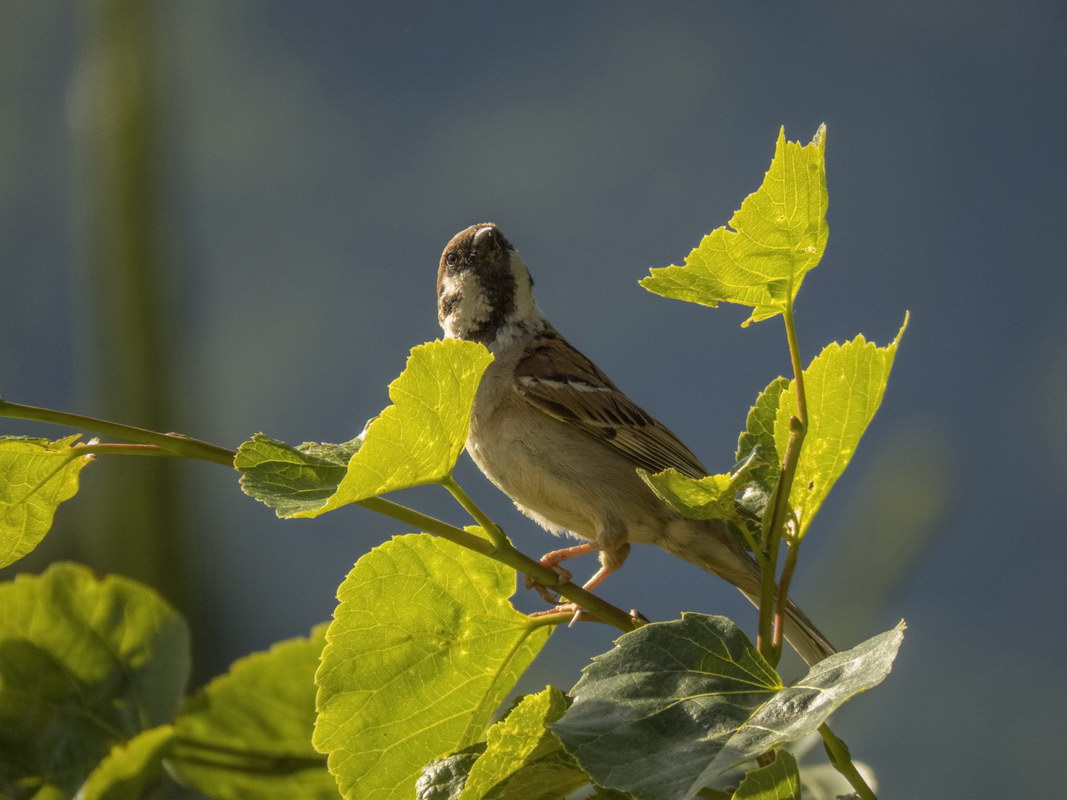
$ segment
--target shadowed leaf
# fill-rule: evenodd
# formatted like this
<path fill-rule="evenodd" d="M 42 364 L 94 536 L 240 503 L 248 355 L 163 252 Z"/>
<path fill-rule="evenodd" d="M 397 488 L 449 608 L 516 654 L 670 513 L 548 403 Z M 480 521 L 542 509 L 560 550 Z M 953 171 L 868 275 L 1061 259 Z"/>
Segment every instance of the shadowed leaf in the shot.
<path fill-rule="evenodd" d="M 815 731 L 837 707 L 856 694 L 878 684 L 888 673 L 903 636 L 903 625 L 820 662 L 796 683 L 787 687 L 740 630 L 727 618 L 689 613 L 680 620 L 649 624 L 620 637 L 615 648 L 594 660 L 572 692 L 574 704 L 551 728 L 597 784 L 626 791 L 643 800 L 686 800 L 731 766 Z"/>

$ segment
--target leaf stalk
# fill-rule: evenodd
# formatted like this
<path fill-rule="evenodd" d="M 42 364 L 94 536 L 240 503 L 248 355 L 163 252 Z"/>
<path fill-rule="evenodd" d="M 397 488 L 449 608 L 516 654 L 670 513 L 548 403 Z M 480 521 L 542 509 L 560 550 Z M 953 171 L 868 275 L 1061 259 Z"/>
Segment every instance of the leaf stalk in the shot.
<path fill-rule="evenodd" d="M 876 795 L 867 783 L 852 761 L 850 751 L 843 741 L 832 732 L 828 725 L 824 723 L 819 727 L 818 731 L 823 740 L 825 750 L 833 767 L 847 780 L 862 800 L 877 800 Z"/>
<path fill-rule="evenodd" d="M 441 484 L 450 492 L 457 501 L 486 532 L 498 550 L 508 549 L 513 547 L 510 541 L 501 528 L 488 517 L 474 502 L 450 474 Z"/>

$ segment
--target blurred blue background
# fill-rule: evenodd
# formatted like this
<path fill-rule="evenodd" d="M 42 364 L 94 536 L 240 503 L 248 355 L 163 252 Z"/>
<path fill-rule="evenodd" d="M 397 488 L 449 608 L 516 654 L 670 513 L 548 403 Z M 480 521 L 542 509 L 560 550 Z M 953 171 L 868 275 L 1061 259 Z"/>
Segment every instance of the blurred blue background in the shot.
<path fill-rule="evenodd" d="M 779 320 L 740 329 L 745 309 L 711 310 L 654 297 L 636 285 L 650 267 L 676 263 L 760 184 L 780 125 L 805 142 L 826 121 L 831 234 L 825 260 L 807 279 L 796 309 L 805 361 L 829 342 L 862 334 L 884 345 L 912 313 L 882 410 L 804 546 L 795 595 L 833 640 L 846 647 L 907 619 L 907 640 L 888 682 L 839 713 L 835 728 L 877 773 L 884 797 L 1052 797 L 1063 791 L 1052 755 L 1062 738 L 1066 544 L 1061 503 L 1067 470 L 1067 287 L 1063 275 L 1066 5 L 1054 1 L 736 4 L 732 3 L 256 3 L 9 0 L 0 8 L 0 391 L 8 400 L 88 413 L 235 446 L 257 430 L 290 441 L 346 441 L 388 402 L 385 389 L 413 345 L 437 337 L 434 284 L 438 255 L 451 234 L 477 221 L 498 222 L 532 269 L 542 310 L 629 393 L 679 434 L 712 469 L 727 469 L 749 405 L 770 379 L 790 369 Z M 283 522 L 239 492 L 234 478 L 214 464 L 104 461 L 84 473 L 82 494 L 62 508 L 43 548 L 4 575 L 66 556 L 153 582 L 192 618 L 201 680 L 243 654 L 303 632 L 332 613 L 334 589 L 360 554 L 404 528 L 356 509 L 312 521 Z M 688 609 L 727 614 L 752 630 L 755 615 L 738 593 L 660 552 L 640 547 L 602 594 L 659 620 Z M 582 663 L 610 646 L 611 630 L 585 624 L 556 634 L 523 686 L 572 685 Z M 530 555 L 556 543 L 515 511 L 464 458 L 458 478 Z M 465 518 L 440 489 L 397 498 L 459 523 Z M 56 437 L 61 429 L 5 421 L 4 432 Z M 143 238 L 108 227 L 114 219 L 138 220 Z M 123 127 L 124 96 L 148 123 Z"/>

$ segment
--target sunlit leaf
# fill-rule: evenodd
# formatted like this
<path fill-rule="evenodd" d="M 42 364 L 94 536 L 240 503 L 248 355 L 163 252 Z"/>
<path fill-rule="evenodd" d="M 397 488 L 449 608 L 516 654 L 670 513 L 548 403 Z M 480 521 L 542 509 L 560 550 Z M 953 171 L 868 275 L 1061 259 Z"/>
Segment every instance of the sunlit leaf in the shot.
<path fill-rule="evenodd" d="M 727 227 L 715 229 L 689 254 L 684 265 L 656 268 L 640 283 L 644 288 L 666 297 L 680 299 L 714 307 L 722 300 L 754 308 L 745 324 L 778 315 L 792 304 L 806 274 L 821 261 L 829 232 L 825 217 L 828 204 L 824 166 L 825 126 L 821 126 L 809 145 L 786 141 L 784 128 L 780 131 L 774 156 L 760 188 L 744 200 Z"/>
<path fill-rule="evenodd" d="M 661 499 L 677 512 L 691 519 L 721 519 L 732 520 L 737 517 L 736 498 L 744 484 L 750 480 L 748 474 L 751 467 L 757 461 L 751 456 L 731 474 L 720 474 L 693 479 L 672 468 L 653 474 L 641 469 L 637 470 L 641 478 Z"/>
<path fill-rule="evenodd" d="M 317 676 L 319 713 L 314 738 L 316 749 L 329 754 L 329 765 L 345 796 L 362 800 L 410 799 L 422 768 L 431 761 L 468 746 L 482 738 L 491 716 L 547 639 L 549 631 L 514 609 L 508 599 L 515 589 L 515 572 L 499 563 L 424 533 L 397 537 L 361 557 L 339 589 L 339 599 Z"/>
<path fill-rule="evenodd" d="M 150 788 L 164 777 L 163 759 L 174 735 L 173 725 L 165 725 L 144 731 L 128 741 L 115 745 L 104 760 L 94 769 L 77 794 L 74 800 L 140 800 Z"/>
<path fill-rule="evenodd" d="M 368 424 L 358 447 L 358 440 L 339 446 L 305 444 L 297 449 L 260 435 L 241 446 L 234 466 L 243 473 L 242 486 L 246 492 L 275 509 L 281 517 L 313 517 L 342 506 L 396 490 L 442 481 L 450 475 L 468 434 L 471 408 L 482 374 L 493 358 L 485 347 L 476 343 L 450 339 L 423 344 L 412 349 L 405 371 L 388 387 L 392 404 Z M 353 449 L 345 472 L 339 474 L 335 468 L 338 447 Z"/>
<path fill-rule="evenodd" d="M 630 792 L 642 800 L 686 800 L 727 768 L 816 730 L 839 705 L 858 693 L 878 684 L 888 673 L 903 636 L 903 625 L 820 662 L 795 684 L 786 687 L 744 634 L 726 618 L 690 613 L 675 621 L 648 624 L 619 638 L 615 648 L 593 660 L 572 692 L 574 704 L 551 728 L 597 784 Z"/>
<path fill-rule="evenodd" d="M 63 563 L 54 565 L 40 576 L 22 575 L 0 585 L 0 753 L 0 796 L 15 782 L 72 793 L 116 744 L 130 739 L 142 731 L 171 721 L 182 695 L 189 672 L 189 643 L 187 627 L 179 615 L 153 590 L 123 577 L 98 577 L 85 567 Z"/>
<path fill-rule="evenodd" d="M 802 800 L 799 772 L 795 758 L 786 750 L 778 750 L 775 761 L 768 765 L 748 772 L 733 796 L 733 800 Z"/>
<path fill-rule="evenodd" d="M 849 463 L 862 436 L 881 403 L 898 345 L 908 322 L 907 316 L 893 343 L 881 348 L 859 336 L 843 345 L 832 343 L 823 350 L 803 372 L 809 421 L 790 497 L 790 503 L 800 521 L 800 532 L 806 531 L 832 487 Z M 795 382 L 791 383 L 782 394 L 776 414 L 775 444 L 779 452 L 784 452 L 789 438 L 790 419 L 798 412 Z"/>
<path fill-rule="evenodd" d="M 79 434 L 57 441 L 34 438 L 0 437 L 0 568 L 13 563 L 33 550 L 50 529 L 57 506 L 77 493 L 79 473 L 93 457 L 79 454 L 72 446 Z"/>
<path fill-rule="evenodd" d="M 177 739 L 168 763 L 177 778 L 216 800 L 240 800 L 251 797 L 294 797 L 326 800 L 340 797 L 335 781 L 326 768 L 326 759 L 313 748 L 311 741 L 315 715 L 315 673 L 323 647 L 326 625 L 320 625 L 307 637 L 280 642 L 265 652 L 256 653 L 236 661 L 225 675 L 219 676 L 186 701 L 175 720 Z"/>
<path fill-rule="evenodd" d="M 487 734 L 487 748 L 471 769 L 459 800 L 556 800 L 589 783 L 589 777 L 563 748 L 562 743 L 546 726 L 559 718 L 568 707 L 568 700 L 561 690 L 550 687 L 539 693 L 526 696 L 505 719 L 491 727 Z"/>

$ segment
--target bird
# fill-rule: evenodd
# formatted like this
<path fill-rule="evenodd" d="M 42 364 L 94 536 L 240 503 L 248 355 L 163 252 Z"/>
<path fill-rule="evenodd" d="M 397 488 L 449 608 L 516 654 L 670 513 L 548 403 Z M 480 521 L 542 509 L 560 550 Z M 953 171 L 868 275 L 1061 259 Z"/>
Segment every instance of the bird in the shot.
<path fill-rule="evenodd" d="M 466 228 L 451 238 L 441 255 L 437 278 L 438 318 L 445 337 L 482 343 L 495 357 L 482 377 L 473 402 L 466 451 L 485 476 L 515 503 L 519 510 L 552 534 L 570 534 L 584 543 L 546 553 L 540 562 L 570 578 L 559 564 L 580 554 L 598 553 L 600 567 L 583 588 L 593 590 L 625 562 L 633 543 L 653 544 L 731 583 L 758 607 L 762 572 L 724 520 L 692 520 L 671 509 L 640 479 L 638 467 L 653 473 L 672 468 L 694 479 L 708 474 L 699 459 L 670 430 L 631 400 L 591 361 L 565 339 L 542 314 L 534 298 L 532 278 L 524 261 L 494 223 L 481 223 Z M 806 662 L 812 665 L 835 652 L 833 646 L 790 599 L 785 614 L 784 636 Z"/>

